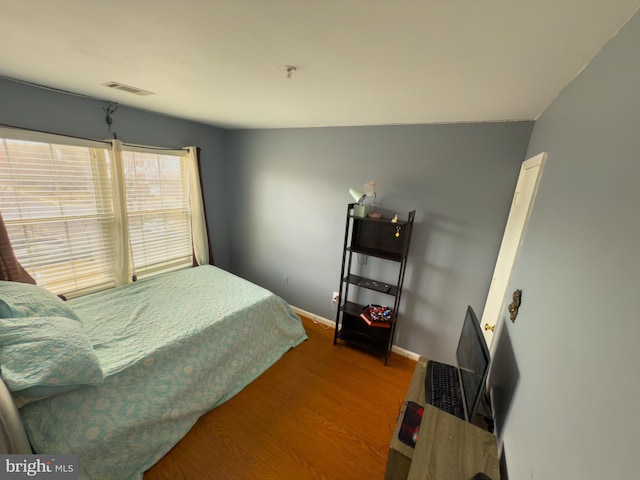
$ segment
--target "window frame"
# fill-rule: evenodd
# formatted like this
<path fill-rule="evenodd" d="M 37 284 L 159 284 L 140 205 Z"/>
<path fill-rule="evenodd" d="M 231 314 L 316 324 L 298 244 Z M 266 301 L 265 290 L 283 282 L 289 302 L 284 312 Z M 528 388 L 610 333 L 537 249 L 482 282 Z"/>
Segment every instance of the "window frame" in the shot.
<path fill-rule="evenodd" d="M 132 231 L 132 217 L 139 217 L 144 227 L 144 219 L 161 219 L 166 226 L 168 217 L 182 217 L 181 221 L 191 226 L 192 222 L 192 212 L 190 207 L 188 166 L 187 151 L 135 146 L 123 144 L 121 151 L 121 165 L 123 172 L 125 190 L 128 234 L 128 243 L 131 275 L 136 278 L 142 278 L 164 272 L 188 267 L 193 265 L 193 238 L 192 229 L 188 228 L 188 248 L 186 242 L 172 242 L 172 247 L 177 248 L 178 244 L 182 243 L 182 254 L 173 256 L 167 255 L 161 260 L 148 264 L 143 264 L 136 262 L 135 256 L 149 256 L 157 258 L 159 248 L 147 249 L 144 241 L 144 251 L 136 255 L 140 242 L 134 242 Z M 167 157 L 178 159 L 180 164 L 181 200 L 181 207 L 163 207 L 139 209 L 133 214 L 131 207 L 132 202 L 128 187 L 129 181 L 126 167 L 128 162 L 137 159 L 126 158 L 130 156 L 135 157 L 139 155 L 148 156 L 155 156 L 155 161 L 159 163 L 162 156 L 166 161 Z M 162 189 L 162 178 L 154 184 L 162 190 L 161 196 L 169 194 Z M 164 234 L 168 233 L 168 229 L 164 228 Z M 142 193 L 139 188 L 138 195 Z"/>
<path fill-rule="evenodd" d="M 0 127 L 0 143 L 4 139 L 88 148 L 101 152 L 91 159 L 92 171 L 91 177 L 97 190 L 108 190 L 111 196 L 105 226 L 110 231 L 102 236 L 108 237 L 114 252 L 112 258 L 110 267 L 112 272 L 108 281 L 80 287 L 55 287 L 49 288 L 53 293 L 62 294 L 69 298 L 131 282 L 136 279 L 136 273 L 142 276 L 150 276 L 170 270 L 194 266 L 194 252 L 198 264 L 209 263 L 208 244 L 199 178 L 196 147 L 188 147 L 179 150 L 123 144 L 120 140 L 99 141 L 6 127 Z M 183 230 L 186 223 L 191 249 L 188 262 L 185 245 L 181 247 L 183 253 L 180 260 L 175 262 L 168 260 L 156 266 L 140 268 L 134 265 L 129 232 L 129 216 L 127 210 L 127 181 L 124 174 L 125 155 L 137 155 L 141 153 L 169 157 L 180 157 L 180 191 L 182 208 L 178 214 L 181 218 Z M 17 224 L 36 224 L 39 220 L 4 218 L 10 237 Z M 30 263 L 29 258 L 19 258 L 27 270 Z"/>

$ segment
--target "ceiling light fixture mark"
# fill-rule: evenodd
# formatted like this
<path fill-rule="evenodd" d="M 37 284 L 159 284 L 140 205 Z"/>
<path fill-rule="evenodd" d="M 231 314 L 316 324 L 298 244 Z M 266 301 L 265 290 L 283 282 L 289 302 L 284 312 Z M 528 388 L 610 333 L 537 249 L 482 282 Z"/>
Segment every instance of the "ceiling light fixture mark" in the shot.
<path fill-rule="evenodd" d="M 293 72 L 297 71 L 296 70 L 296 67 L 288 65 L 280 67 L 286 72 L 286 78 L 291 80 Z"/>

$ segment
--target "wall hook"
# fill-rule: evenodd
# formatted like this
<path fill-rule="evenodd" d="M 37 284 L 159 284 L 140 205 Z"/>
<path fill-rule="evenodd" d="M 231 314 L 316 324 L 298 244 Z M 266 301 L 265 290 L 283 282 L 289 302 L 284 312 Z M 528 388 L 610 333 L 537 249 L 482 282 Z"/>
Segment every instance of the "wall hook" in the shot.
<path fill-rule="evenodd" d="M 107 124 L 109 129 L 109 133 L 112 134 L 114 139 L 117 139 L 117 136 L 115 132 L 112 132 L 112 122 L 113 124 L 112 114 L 118 109 L 119 105 L 119 104 L 112 102 L 107 106 L 109 107 L 103 107 L 104 112 L 105 110 L 106 116 L 105 120 Z"/>

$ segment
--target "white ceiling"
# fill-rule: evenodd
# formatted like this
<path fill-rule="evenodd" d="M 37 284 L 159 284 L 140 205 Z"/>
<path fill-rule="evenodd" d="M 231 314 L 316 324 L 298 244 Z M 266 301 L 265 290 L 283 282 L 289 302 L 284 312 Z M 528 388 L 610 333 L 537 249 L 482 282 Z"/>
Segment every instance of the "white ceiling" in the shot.
<path fill-rule="evenodd" d="M 147 0 L 0 0 L 0 75 L 158 112 L 230 128 L 265 128 L 520 120 L 536 118 L 640 6 L 640 0 Z M 112 80 L 156 93 L 145 97 L 108 89 L 101 84 Z M 289 80 L 281 66 L 292 65 L 298 69 Z"/>

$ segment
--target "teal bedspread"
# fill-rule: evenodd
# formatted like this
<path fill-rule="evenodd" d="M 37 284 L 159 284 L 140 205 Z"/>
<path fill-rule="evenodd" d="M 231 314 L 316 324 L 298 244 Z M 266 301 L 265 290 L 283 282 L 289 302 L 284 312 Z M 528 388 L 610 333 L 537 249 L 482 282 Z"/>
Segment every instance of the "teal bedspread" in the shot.
<path fill-rule="evenodd" d="M 136 283 L 72 300 L 67 302 L 78 315 L 93 345 L 105 375 L 104 383 L 99 386 L 84 386 L 25 406 L 20 410 L 26 430 L 36 453 L 73 453 L 79 456 L 80 479 L 138 479 L 188 432 L 200 416 L 229 399 L 271 366 L 288 350 L 308 338 L 299 319 L 284 301 L 267 290 L 213 266 L 201 266 L 140 281 Z"/>

